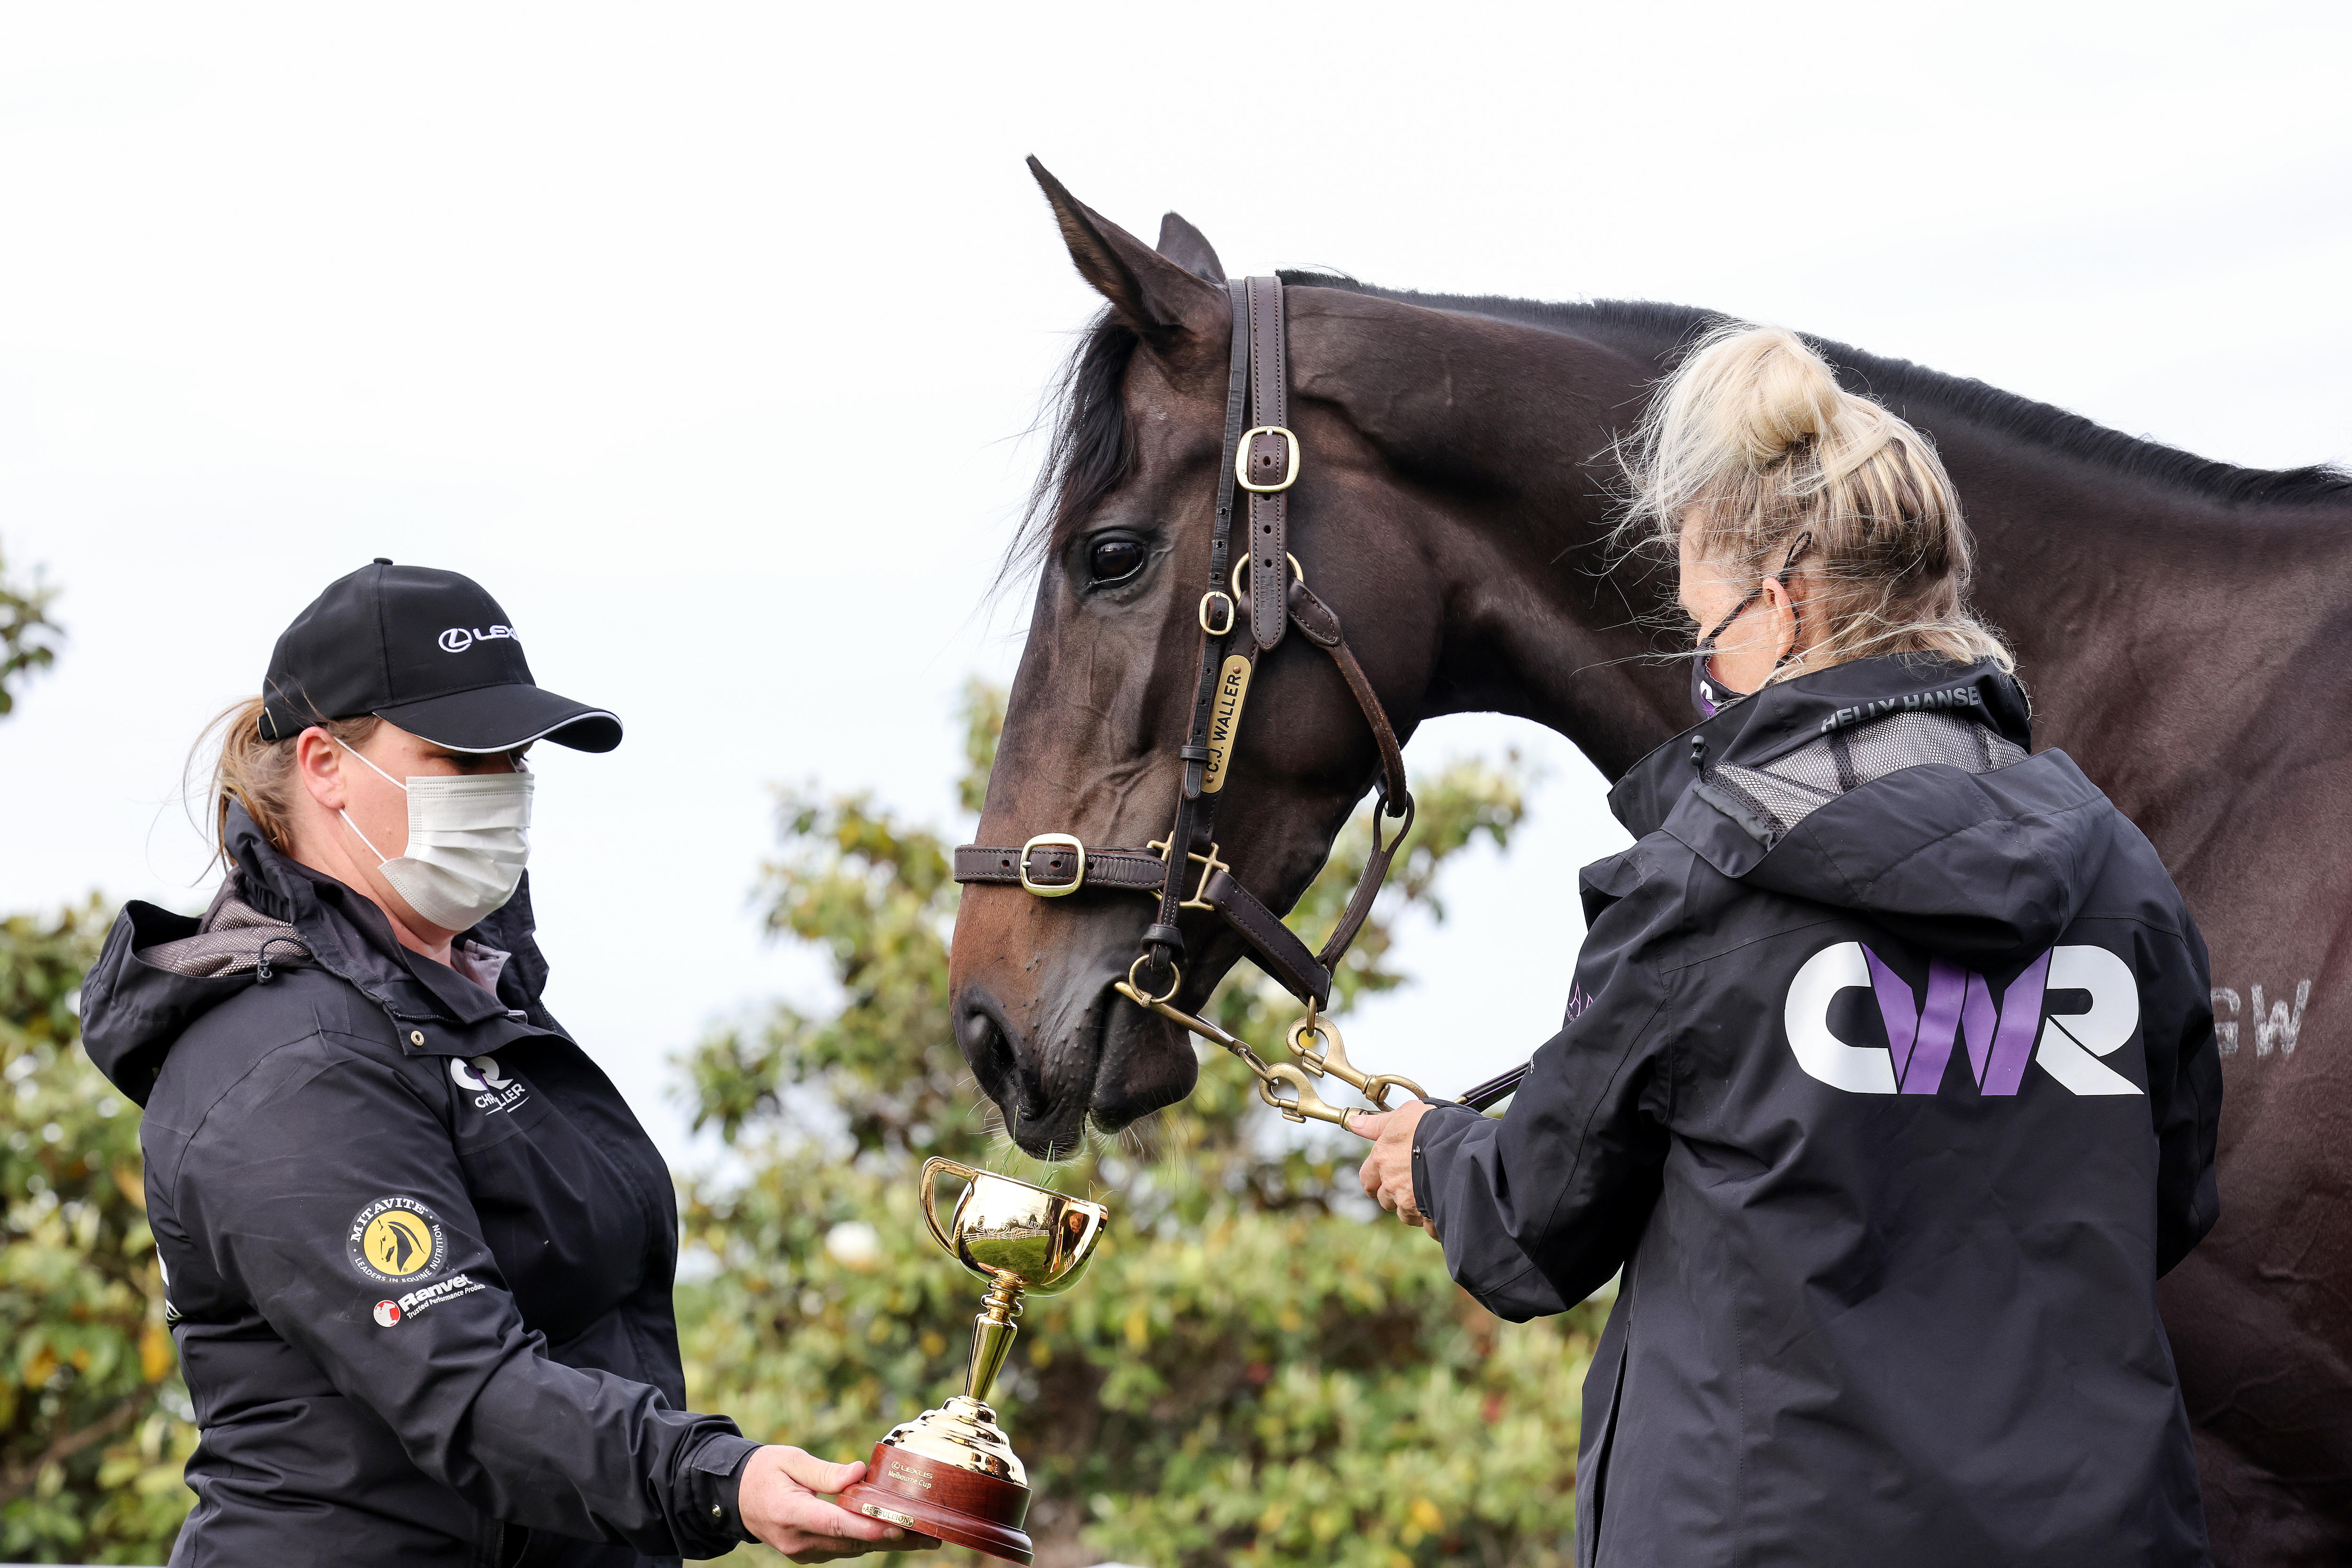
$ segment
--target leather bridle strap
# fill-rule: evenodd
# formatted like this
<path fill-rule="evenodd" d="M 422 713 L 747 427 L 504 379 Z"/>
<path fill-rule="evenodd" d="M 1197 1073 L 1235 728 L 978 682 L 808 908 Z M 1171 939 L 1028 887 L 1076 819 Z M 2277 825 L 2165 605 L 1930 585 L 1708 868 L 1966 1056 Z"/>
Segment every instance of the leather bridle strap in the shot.
<path fill-rule="evenodd" d="M 1069 834 L 1043 834 L 1019 847 L 965 845 L 953 853 L 957 882 L 1020 886 L 1039 898 L 1062 897 L 1091 886 L 1153 894 L 1160 904 L 1137 966 L 1156 960 L 1172 977 L 1186 946 L 1178 922 L 1186 909 L 1212 910 L 1247 942 L 1257 963 L 1294 994 L 1318 1009 L 1328 1003 L 1332 972 L 1360 930 L 1414 817 L 1400 744 L 1376 693 L 1348 644 L 1338 616 L 1307 588 L 1287 553 L 1287 492 L 1300 471 L 1300 448 L 1286 425 L 1287 363 L 1283 288 L 1278 279 L 1255 278 L 1227 285 L 1233 310 L 1232 360 L 1208 588 L 1200 601 L 1201 650 L 1198 682 L 1188 736 L 1181 747 L 1182 786 L 1168 838 L 1145 848 L 1089 849 Z M 1239 616 L 1226 581 L 1236 485 L 1249 492 L 1246 545 L 1252 659 L 1278 645 L 1290 624 L 1331 658 L 1365 718 L 1380 753 L 1381 777 L 1372 852 L 1350 900 L 1321 952 L 1313 953 L 1219 858 L 1212 831 L 1222 783 L 1206 780 L 1214 701 Z M 1202 868 L 1193 897 L 1183 896 L 1194 863 Z M 1398 826 L 1383 838 L 1385 821 Z"/>
<path fill-rule="evenodd" d="M 1212 834 L 1218 796 L 1206 788 L 1206 766 L 1212 755 L 1209 743 L 1219 672 L 1235 625 L 1238 609 L 1226 581 L 1236 487 L 1236 460 L 1244 426 L 1249 389 L 1247 373 L 1252 355 L 1251 329 L 1245 283 L 1227 282 L 1232 318 L 1231 363 L 1207 584 L 1196 615 L 1202 636 L 1195 698 L 1186 741 L 1180 748 L 1183 779 L 1175 821 L 1165 843 L 1171 858 L 1180 850 L 1187 856 L 1205 847 L 1213 858 Z M 1185 951 L 1181 921 L 1183 879 L 1163 879 L 1159 910 L 1142 938 L 1147 953 L 1171 969 Z"/>
<path fill-rule="evenodd" d="M 1257 424 L 1246 433 L 1250 498 L 1248 528 L 1253 637 L 1260 651 L 1271 650 L 1281 642 L 1286 624 L 1287 498 L 1301 460 L 1297 439 L 1287 427 L 1287 361 L 1283 286 L 1277 278 L 1253 278 L 1246 281 L 1251 383 Z"/>

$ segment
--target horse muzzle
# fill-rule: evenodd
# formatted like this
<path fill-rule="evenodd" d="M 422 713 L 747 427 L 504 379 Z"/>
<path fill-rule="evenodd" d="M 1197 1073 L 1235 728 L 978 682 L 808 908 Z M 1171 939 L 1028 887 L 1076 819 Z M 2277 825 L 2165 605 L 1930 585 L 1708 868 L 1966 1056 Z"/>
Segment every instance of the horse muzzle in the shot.
<path fill-rule="evenodd" d="M 1088 1128 L 1112 1134 L 1190 1093 L 1197 1078 L 1198 1061 L 1180 1028 L 1125 1004 L 1103 984 L 1083 996 L 1043 999 L 1034 1013 L 1041 1026 L 1024 1029 L 984 984 L 959 989 L 952 1005 L 957 1041 L 981 1088 L 999 1108 L 1006 1133 L 1027 1154 L 1051 1162 L 1076 1153 Z"/>

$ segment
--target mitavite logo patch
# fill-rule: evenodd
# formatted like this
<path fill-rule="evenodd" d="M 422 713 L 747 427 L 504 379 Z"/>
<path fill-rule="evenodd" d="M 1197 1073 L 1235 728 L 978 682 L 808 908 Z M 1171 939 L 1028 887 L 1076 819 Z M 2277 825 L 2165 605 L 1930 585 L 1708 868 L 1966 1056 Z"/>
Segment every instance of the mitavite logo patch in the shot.
<path fill-rule="evenodd" d="M 441 1223 L 429 1208 L 417 1200 L 404 1196 L 384 1196 L 362 1207 L 351 1224 L 346 1251 L 354 1268 L 366 1278 L 383 1284 L 414 1280 L 438 1271 L 446 1261 L 447 1245 Z"/>

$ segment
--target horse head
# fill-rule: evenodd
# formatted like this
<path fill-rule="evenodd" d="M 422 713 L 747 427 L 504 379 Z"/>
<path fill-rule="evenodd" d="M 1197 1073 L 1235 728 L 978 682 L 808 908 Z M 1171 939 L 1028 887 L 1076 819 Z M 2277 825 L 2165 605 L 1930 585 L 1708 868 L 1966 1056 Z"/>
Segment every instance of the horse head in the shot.
<path fill-rule="evenodd" d="M 1655 374 L 1651 363 L 1598 342 L 1421 307 L 1344 286 L 1289 289 L 1290 419 L 1304 461 L 1289 503 L 1290 550 L 1314 595 L 1340 616 L 1363 671 L 1401 740 L 1436 712 L 1500 709 L 1558 723 L 1580 711 L 1576 738 L 1607 767 L 1636 757 L 1673 710 L 1673 683 L 1622 662 L 1643 646 L 1623 584 L 1604 581 L 1611 437 Z M 1205 237 L 1171 213 L 1155 249 L 1081 204 L 1032 160 L 1076 266 L 1108 304 L 1075 358 L 1031 544 L 1039 568 L 1034 610 L 982 816 L 980 842 L 1015 846 L 1049 832 L 1095 846 L 1139 846 L 1168 837 L 1183 778 L 1179 754 L 1194 703 L 1204 617 L 1229 612 L 1203 603 L 1225 431 L 1234 317 L 1222 267 Z M 950 979 L 955 1031 L 967 1059 L 1022 1148 L 1049 1157 L 1072 1152 L 1088 1121 L 1113 1131 L 1190 1092 L 1197 1060 L 1182 1031 L 1110 990 L 1133 966 L 1156 905 L 1135 893 L 1089 888 L 1053 900 L 1005 886 L 969 886 L 955 927 Z M 1269 909 L 1284 910 L 1308 884 L 1380 764 L 1364 711 L 1332 662 L 1295 635 L 1258 657 L 1216 819 L 1217 854 Z M 1246 947 L 1227 927 L 1188 914 L 1175 1005 L 1195 1012 Z"/>

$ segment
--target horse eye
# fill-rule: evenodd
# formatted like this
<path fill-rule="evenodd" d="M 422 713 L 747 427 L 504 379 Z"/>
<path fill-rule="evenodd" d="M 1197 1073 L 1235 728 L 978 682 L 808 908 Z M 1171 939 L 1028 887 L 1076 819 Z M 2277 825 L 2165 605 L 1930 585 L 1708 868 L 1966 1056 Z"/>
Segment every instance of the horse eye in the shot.
<path fill-rule="evenodd" d="M 1143 565 L 1146 552 L 1139 541 L 1124 538 L 1106 538 L 1094 542 L 1090 552 L 1089 563 L 1092 580 L 1097 586 L 1115 584 L 1133 576 Z"/>

